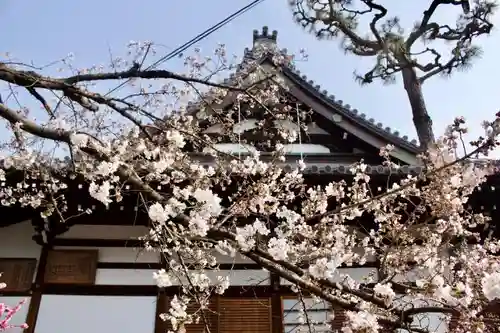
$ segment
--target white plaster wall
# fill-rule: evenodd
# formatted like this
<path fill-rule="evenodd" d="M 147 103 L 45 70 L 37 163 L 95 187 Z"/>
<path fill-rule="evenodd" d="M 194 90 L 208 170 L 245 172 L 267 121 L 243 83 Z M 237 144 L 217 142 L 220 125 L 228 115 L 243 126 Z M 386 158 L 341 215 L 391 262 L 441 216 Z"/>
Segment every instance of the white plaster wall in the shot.
<path fill-rule="evenodd" d="M 98 269 L 97 271 L 95 284 L 100 285 L 155 285 L 155 282 L 153 278 L 153 273 L 157 271 L 153 269 Z"/>
<path fill-rule="evenodd" d="M 305 308 L 305 312 L 309 320 L 313 326 L 315 332 L 327 332 L 331 330 L 329 326 L 331 311 L 328 306 L 327 303 L 322 301 L 318 303 L 314 302 L 312 298 L 304 298 L 305 307 L 298 298 L 293 299 L 283 299 L 282 303 L 283 305 L 283 320 L 285 331 L 287 333 L 303 331 L 308 332 L 307 324 L 301 325 L 300 322 L 300 312 Z"/>
<path fill-rule="evenodd" d="M 127 226 L 105 225 L 86 225 L 82 224 L 72 226 L 68 231 L 58 236 L 58 238 L 92 239 L 137 239 L 137 238 L 148 234 L 149 230 L 146 226 Z"/>
<path fill-rule="evenodd" d="M 32 238 L 34 234 L 34 228 L 31 223 L 31 221 L 26 221 L 6 227 L 0 229 L 0 258 L 31 258 L 37 260 L 35 271 L 33 275 L 33 282 L 35 279 L 41 250 L 41 246 L 36 243 Z"/>
<path fill-rule="evenodd" d="M 420 279 L 429 279 L 429 273 L 427 269 L 422 265 L 418 265 L 417 267 L 409 271 L 405 274 L 399 274 L 394 277 L 394 281 L 399 282 L 415 282 Z M 448 265 L 450 254 L 445 248 L 440 254 L 443 266 L 444 266 L 443 271 L 443 276 L 446 280 L 446 278 L 451 278 L 451 275 L 453 272 L 450 265 Z"/>
<path fill-rule="evenodd" d="M 215 251 L 211 254 L 215 256 L 217 264 L 254 264 L 254 262 L 250 259 L 236 252 L 234 256 L 220 254 L 219 252 Z M 193 260 L 190 260 L 190 258 L 184 258 L 185 263 L 193 263 Z"/>
<path fill-rule="evenodd" d="M 269 272 L 264 270 L 221 270 L 217 271 L 205 270 L 204 273 L 214 284 L 217 283 L 218 277 L 229 277 L 230 286 L 247 286 L 270 285 Z M 188 283 L 187 279 L 183 277 L 179 276 L 174 276 L 173 281 L 172 281 L 174 285 L 184 285 Z"/>
<path fill-rule="evenodd" d="M 20 303 L 24 298 L 27 301 L 23 305 L 13 317 L 9 323 L 12 325 L 20 325 L 25 323 L 27 317 L 29 306 L 30 301 L 30 297 L 6 296 L 0 296 L 0 303 L 4 303 L 5 305 L 10 307 L 14 307 Z M 23 330 L 19 328 L 15 328 L 8 330 L 8 333 L 22 333 Z"/>
<path fill-rule="evenodd" d="M 330 153 L 330 149 L 322 145 L 316 144 L 286 144 L 284 148 L 284 151 L 289 154 L 298 154 L 302 153 L 319 154 L 328 154 Z"/>
<path fill-rule="evenodd" d="M 362 267 L 364 268 L 341 268 L 337 269 L 335 276 L 334 274 L 333 282 L 341 282 L 345 279 L 345 275 L 347 275 L 354 280 L 359 283 L 368 283 L 375 282 L 378 278 L 377 272 L 375 268 L 368 268 Z M 291 285 L 292 283 L 282 278 L 281 279 L 281 285 Z"/>
<path fill-rule="evenodd" d="M 234 153 L 250 154 L 251 153 L 256 151 L 256 149 L 252 146 L 247 144 L 229 143 L 221 143 L 219 144 L 215 144 L 214 147 L 217 151 L 229 154 Z M 207 147 L 203 149 L 204 154 L 205 153 L 210 153 L 215 150 L 211 147 Z"/>
<path fill-rule="evenodd" d="M 261 269 L 262 270 L 231 270 L 211 271 L 207 271 L 207 275 L 213 280 L 217 280 L 217 276 L 229 276 L 230 286 L 238 286 L 261 285 L 270 285 L 269 272 Z"/>
<path fill-rule="evenodd" d="M 143 263 L 158 263 L 160 258 L 160 257 L 158 252 L 148 251 L 144 249 L 140 248 L 110 247 L 99 247 L 101 248 L 93 247 L 65 246 L 58 246 L 54 249 L 67 249 L 71 250 L 84 249 L 97 249 L 99 252 L 99 262 L 106 262 L 110 263 L 117 262 L 128 262 L 132 263 L 134 262 Z"/>
<path fill-rule="evenodd" d="M 238 253 L 237 253 L 232 257 L 228 255 L 223 255 L 219 253 L 215 253 L 215 256 L 218 264 L 253 264 L 254 262 L 250 259 Z"/>
<path fill-rule="evenodd" d="M 101 332 L 112 333 L 127 333 L 132 332 L 150 333 L 154 332 L 156 297 L 122 296 L 80 296 L 58 295 L 43 295 L 35 329 L 35 333 L 62 333 L 66 332 L 77 333 Z"/>
<path fill-rule="evenodd" d="M 30 220 L 23 222 L 6 227 L 0 229 L 0 257 L 7 258 L 34 258 L 38 259 L 42 248 L 31 239 L 35 232 Z"/>

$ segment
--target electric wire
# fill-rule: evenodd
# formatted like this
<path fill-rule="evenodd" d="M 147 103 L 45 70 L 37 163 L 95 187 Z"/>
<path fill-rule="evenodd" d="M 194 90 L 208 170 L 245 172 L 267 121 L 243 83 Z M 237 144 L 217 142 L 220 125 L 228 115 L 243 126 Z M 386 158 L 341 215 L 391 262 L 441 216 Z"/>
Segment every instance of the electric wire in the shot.
<path fill-rule="evenodd" d="M 150 70 L 173 58 L 177 56 L 190 47 L 195 44 L 199 42 L 224 26 L 236 18 L 245 13 L 259 4 L 266 0 L 254 0 L 238 10 L 219 22 L 180 46 L 155 62 L 146 68 L 146 70 Z M 123 82 L 116 87 L 106 93 L 105 96 L 107 96 L 112 93 L 116 91 L 128 83 L 132 79 L 128 79 L 124 82 Z"/>

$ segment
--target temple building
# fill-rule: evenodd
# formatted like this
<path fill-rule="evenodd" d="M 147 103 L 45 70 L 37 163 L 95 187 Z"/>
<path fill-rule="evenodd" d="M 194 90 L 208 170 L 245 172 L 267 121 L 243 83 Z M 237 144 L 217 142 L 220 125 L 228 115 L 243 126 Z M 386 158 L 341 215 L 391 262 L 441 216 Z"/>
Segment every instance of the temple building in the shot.
<path fill-rule="evenodd" d="M 165 311 L 169 298 L 179 290 L 176 286 L 160 289 L 155 284 L 153 273 L 165 266 L 158 253 L 145 250 L 139 238 L 148 233 L 150 223 L 147 214 L 134 198 L 126 198 L 119 204 L 113 204 L 107 209 L 89 197 L 88 192 L 80 188 L 76 179 L 67 189 L 69 196 L 68 211 L 75 211 L 75 215 L 89 207 L 95 208 L 92 215 L 83 214 L 63 224 L 54 217 L 42 219 L 39 211 L 15 206 L 0 208 L 0 272 L 5 272 L 0 281 L 7 283 L 7 288 L 0 290 L 0 303 L 14 305 L 26 298 L 27 302 L 16 315 L 12 323 L 26 322 L 29 326 L 26 333 L 80 333 L 95 332 L 118 333 L 130 332 L 153 333 L 165 332 L 169 325 L 159 319 L 158 314 Z M 385 184 L 389 174 L 396 177 L 421 172 L 422 168 L 417 164 L 418 144 L 331 95 L 290 64 L 277 69 L 267 53 L 255 53 L 257 45 L 278 49 L 277 32 L 264 28 L 253 33 L 253 48 L 245 50 L 245 57 L 252 58 L 263 69 L 280 76 L 280 82 L 287 87 L 283 102 L 298 112 L 307 111 L 307 117 L 299 119 L 303 124 L 299 131 L 300 142 L 286 146 L 287 158 L 282 163 L 286 171 L 295 168 L 299 159 L 303 159 L 306 165 L 305 178 L 308 184 L 324 184 L 350 175 L 349 166 L 363 158 L 375 183 Z M 300 308 L 297 297 L 288 283 L 246 258 L 220 256 L 218 274 L 226 274 L 230 276 L 231 285 L 225 295 L 214 297 L 213 316 L 208 317 L 211 333 L 280 333 L 303 332 L 304 326 L 298 316 Z M 266 154 L 266 145 L 260 141 L 263 133 L 255 133 L 256 123 L 265 119 L 247 110 L 243 120 L 236 118 L 234 132 L 238 139 L 220 138 L 216 149 L 234 154 L 244 154 L 253 148 L 262 151 L 262 159 L 272 158 Z M 332 323 L 334 329 L 340 328 L 344 319 L 342 311 L 334 309 L 335 319 L 329 319 L 332 311 L 327 304 L 313 302 L 307 298 L 311 304 L 309 314 L 313 321 Z M 493 176 L 472 202 L 481 210 L 496 214 L 496 196 L 493 192 L 499 177 Z M 349 274 L 354 278 L 377 274 L 377 257 L 362 266 L 341 267 L 338 271 Z M 378 150 L 388 144 L 393 144 L 392 159 L 401 166 L 393 170 L 383 166 Z M 205 151 L 192 151 L 193 155 L 204 165 L 214 164 L 214 158 Z M 221 124 L 205 125 L 205 133 L 211 137 L 221 136 Z M 430 327 L 445 333 L 447 327 L 431 317 Z M 191 324 L 186 327 L 188 332 L 203 332 L 203 324 Z M 229 96 L 219 108 L 232 108 L 235 100 Z M 192 112 L 202 125 L 207 115 L 200 111 Z M 298 126 L 294 121 L 277 121 L 276 126 Z M 319 324 L 314 327 L 317 332 L 332 331 L 327 325 Z"/>

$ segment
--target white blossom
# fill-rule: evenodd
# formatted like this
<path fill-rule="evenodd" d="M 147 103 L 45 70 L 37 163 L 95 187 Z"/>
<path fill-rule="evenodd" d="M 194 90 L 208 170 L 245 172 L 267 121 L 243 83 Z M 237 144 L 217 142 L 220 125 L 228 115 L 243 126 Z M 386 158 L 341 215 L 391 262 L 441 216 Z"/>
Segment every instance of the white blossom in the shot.
<path fill-rule="evenodd" d="M 85 147 L 88 143 L 89 139 L 88 135 L 84 134 L 76 133 L 77 134 L 72 134 L 70 137 L 70 143 L 76 147 Z"/>
<path fill-rule="evenodd" d="M 495 170 L 493 162 L 464 159 L 460 152 L 466 129 L 459 117 L 424 155 L 415 156 L 422 174 L 405 173 L 408 166 L 400 164 L 400 148 L 391 144 L 381 147 L 376 163 L 360 160 L 341 167 L 353 173 L 347 177 L 307 176 L 304 156 L 287 155 L 285 144 L 301 139 L 301 132 L 316 116 L 294 101 L 288 101 L 289 90 L 279 69 L 292 64 L 293 56 L 282 52 L 276 47 L 256 47 L 243 62 L 231 58 L 223 46 L 219 46 L 210 56 L 203 56 L 198 48 L 184 59 L 186 78 L 216 82 L 220 79 L 214 69 L 237 69 L 226 83 L 241 88 L 260 81 L 269 71 L 254 57 L 265 54 L 277 70 L 273 80 L 253 87 L 250 95 L 247 89 L 228 89 L 214 86 L 200 91 L 192 85 L 170 80 L 154 82 L 135 78 L 127 81 L 130 96 L 123 99 L 94 92 L 95 81 L 73 83 L 61 106 L 56 98 L 47 102 L 51 106 L 59 105 L 47 124 L 37 121 L 30 108 L 15 110 L 16 118 L 9 128 L 15 134 L 1 142 L 5 152 L 0 170 L 0 201 L 3 206 L 35 209 L 43 220 L 40 226 L 42 238 L 58 230 L 57 222 L 79 213 L 90 219 L 97 208 L 75 194 L 89 186 L 87 195 L 105 205 L 111 213 L 116 209 L 127 210 L 135 222 L 146 211 L 150 221 L 148 232 L 140 238 L 146 250 L 161 254 L 169 264 L 152 274 L 154 281 L 161 288 L 179 284 L 179 293 L 171 299 L 171 307 L 160 318 L 170 321 L 176 333 L 186 332 L 189 323 L 200 320 L 199 313 L 187 314 L 187 306 L 197 305 L 205 310 L 212 293 L 224 294 L 232 282 L 227 271 L 219 266 L 246 257 L 267 263 L 266 268 L 290 282 L 291 291 L 302 295 L 311 294 L 325 302 L 345 304 L 348 310 L 344 333 L 375 333 L 381 330 L 377 318 L 403 325 L 401 312 L 433 305 L 437 314 L 451 307 L 459 312 L 467 331 L 488 330 L 478 310 L 487 309 L 488 302 L 500 299 L 500 265 L 496 255 L 500 250 L 500 241 L 491 236 L 474 245 L 460 240 L 475 240 L 494 224 L 485 204 L 473 196 Z M 111 58 L 111 73 L 132 72 L 131 66 L 154 54 L 154 43 L 147 41 L 131 41 L 127 56 Z M 268 122 L 291 123 L 257 144 L 246 138 L 242 122 L 256 109 L 267 115 L 254 123 L 252 130 L 266 136 Z M 224 153 L 219 145 L 226 138 L 252 147 L 240 154 Z M 60 77 L 107 73 L 102 66 L 74 69 Z M 487 138 L 493 139 L 500 134 L 498 116 L 483 124 Z M 380 277 L 357 268 L 373 261 L 383 263 L 384 276 Z M 487 156 L 496 141 L 478 138 L 479 157 Z M 297 319 L 299 323 L 317 325 L 305 309 L 299 309 Z M 25 131 L 38 125 L 44 138 Z M 320 19 L 327 19 L 327 10 L 318 10 Z M 41 91 L 50 78 L 44 78 L 37 87 Z M 417 323 L 415 331 L 425 331 L 425 324 Z M 408 288 L 398 288 L 398 297 L 393 289 L 397 283 Z M 8 70 L 16 74 L 15 67 L 7 64 Z M 380 174 L 381 167 L 388 172 L 387 177 Z M 119 110 L 128 110 L 122 120 Z"/>
<path fill-rule="evenodd" d="M 273 237 L 269 241 L 268 246 L 270 255 L 276 260 L 287 260 L 288 257 L 289 245 L 286 239 Z"/>
<path fill-rule="evenodd" d="M 337 258 L 329 259 L 325 258 L 321 258 L 309 266 L 309 273 L 314 277 L 320 279 L 332 279 L 334 276 L 334 274 L 341 263 Z"/>
<path fill-rule="evenodd" d="M 367 311 L 358 311 L 360 312 L 346 311 L 347 322 L 347 326 L 343 327 L 342 330 L 343 333 L 363 332 L 370 333 L 377 333 L 379 330 L 379 326 L 376 315 L 373 314 Z"/>
<path fill-rule="evenodd" d="M 107 206 L 112 202 L 110 195 L 111 185 L 109 181 L 104 181 L 99 185 L 93 182 L 90 184 L 89 188 L 89 192 L 90 196 Z"/>
<path fill-rule="evenodd" d="M 150 219 L 155 222 L 162 223 L 166 222 L 169 217 L 168 213 L 165 209 L 160 203 L 157 202 L 155 203 L 149 207 L 148 214 Z"/>
<path fill-rule="evenodd" d="M 176 147 L 180 148 L 184 147 L 185 143 L 184 138 L 179 131 L 174 130 L 170 130 L 166 132 L 166 135 L 167 139 L 174 143 L 176 146 Z"/>
<path fill-rule="evenodd" d="M 481 281 L 482 289 L 482 291 L 485 297 L 490 301 L 492 301 L 496 299 L 500 299 L 500 272 L 495 272 L 490 274 L 486 273 L 485 272 L 484 276 Z"/>
<path fill-rule="evenodd" d="M 193 194 L 193 197 L 199 202 L 204 204 L 203 207 L 209 214 L 216 216 L 220 214 L 222 210 L 221 202 L 221 198 L 220 198 L 215 194 L 211 191 L 207 189 L 205 190 L 200 189 L 196 189 Z"/>
<path fill-rule="evenodd" d="M 161 288 L 166 287 L 172 286 L 172 283 L 170 275 L 164 270 L 166 269 L 161 269 L 157 272 L 154 272 L 153 274 L 153 278 L 155 279 L 157 286 Z"/>
<path fill-rule="evenodd" d="M 394 298 L 395 298 L 396 294 L 392 288 L 391 284 L 383 284 L 377 283 L 374 288 L 373 291 L 374 289 L 375 294 L 385 299 L 388 304 L 390 304 Z"/>

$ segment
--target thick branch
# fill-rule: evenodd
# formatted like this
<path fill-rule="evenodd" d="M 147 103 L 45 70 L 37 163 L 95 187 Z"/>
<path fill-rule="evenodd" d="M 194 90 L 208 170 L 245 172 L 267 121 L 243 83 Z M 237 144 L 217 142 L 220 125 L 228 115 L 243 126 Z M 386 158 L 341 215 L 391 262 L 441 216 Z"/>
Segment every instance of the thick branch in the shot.
<path fill-rule="evenodd" d="M 152 79 L 171 79 L 184 82 L 197 83 L 213 87 L 241 91 L 245 89 L 227 85 L 215 83 L 207 80 L 189 77 L 181 75 L 165 70 L 147 70 L 143 71 L 133 68 L 127 71 L 108 73 L 83 74 L 60 79 L 65 83 L 70 85 L 82 82 L 112 80 L 120 80 L 133 78 Z"/>
<path fill-rule="evenodd" d="M 387 13 L 387 9 L 381 5 L 374 3 L 373 0 L 363 0 L 364 3 L 371 9 L 375 9 L 379 11 L 379 13 L 375 14 L 374 17 L 370 23 L 370 29 L 376 38 L 379 44 L 382 45 L 384 43 L 377 29 L 376 25 L 378 21 L 384 17 Z"/>
<path fill-rule="evenodd" d="M 294 15 L 300 23 L 305 26 L 309 25 L 313 25 L 319 22 L 324 24 L 329 28 L 322 30 L 327 30 L 331 28 L 340 30 L 351 42 L 354 45 L 362 49 L 372 50 L 377 51 L 381 49 L 382 47 L 378 41 L 371 40 L 363 38 L 355 31 L 347 26 L 339 16 L 339 14 L 334 11 L 334 5 L 332 0 L 329 1 L 328 8 L 327 10 L 316 11 L 317 15 L 316 17 L 311 17 L 303 7 L 303 0 L 301 1 L 297 1 L 296 6 L 296 10 L 294 10 Z"/>
<path fill-rule="evenodd" d="M 42 138 L 65 143 L 72 147 L 71 138 L 72 132 L 61 130 L 57 130 L 41 126 L 23 116 L 19 113 L 9 108 L 2 104 L 0 104 L 0 116 L 8 121 L 15 126 L 19 124 L 20 128 L 28 133 Z M 122 179 L 130 182 L 139 189 L 154 199 L 160 202 L 164 202 L 164 197 L 148 185 L 141 181 L 139 177 L 129 168 L 122 166 L 117 171 Z M 90 155 L 95 157 L 97 160 L 106 161 L 110 158 L 96 148 L 88 147 L 82 147 L 81 150 Z"/>
<path fill-rule="evenodd" d="M 133 78 L 156 79 L 171 79 L 186 82 L 198 83 L 214 87 L 235 90 L 245 90 L 241 88 L 216 83 L 201 79 L 183 76 L 166 70 L 151 70 L 141 71 L 134 68 L 126 71 L 111 73 L 107 73 L 85 74 L 73 76 L 65 78 L 54 78 L 43 76 L 33 71 L 23 71 L 17 70 L 0 63 L 0 80 L 6 81 L 20 86 L 72 92 L 77 89 L 73 84 L 92 81 L 117 80 Z"/>
<path fill-rule="evenodd" d="M 446 4 L 461 5 L 465 1 L 469 0 L 433 0 L 428 9 L 424 11 L 422 21 L 417 30 L 413 31 L 409 36 L 405 44 L 408 51 L 415 41 L 426 33 L 430 29 L 432 28 L 433 24 L 429 24 L 429 22 L 439 5 Z"/>

